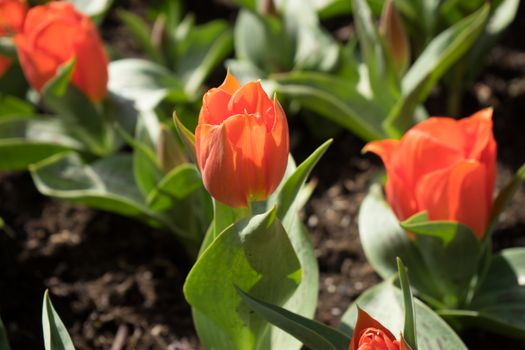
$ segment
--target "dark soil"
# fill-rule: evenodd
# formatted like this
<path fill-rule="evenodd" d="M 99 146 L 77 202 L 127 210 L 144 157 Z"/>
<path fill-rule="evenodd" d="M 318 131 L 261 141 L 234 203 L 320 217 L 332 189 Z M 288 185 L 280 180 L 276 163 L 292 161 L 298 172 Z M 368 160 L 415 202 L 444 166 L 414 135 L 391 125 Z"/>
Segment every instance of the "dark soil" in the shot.
<path fill-rule="evenodd" d="M 0 309 L 13 349 L 42 349 L 41 304 L 44 290 L 49 289 L 54 305 L 69 330 L 78 349 L 199 349 L 192 325 L 190 310 L 182 295 L 181 287 L 191 264 L 174 238 L 168 232 L 161 232 L 126 218 L 43 197 L 37 191 L 26 173 L 0 173 L 0 215 L 9 226 L 0 236 Z M 349 305 L 361 292 L 381 281 L 366 261 L 359 242 L 356 218 L 358 209 L 370 183 L 382 168 L 378 159 L 360 154 L 363 143 L 348 133 L 340 133 L 314 172 L 318 187 L 303 213 L 304 220 L 311 233 L 321 272 L 319 303 L 316 319 L 334 326 Z M 525 160 L 525 50 L 525 43 L 521 37 L 525 22 L 523 4 L 521 13 L 498 47 L 492 52 L 485 70 L 465 96 L 463 107 L 464 116 L 488 104 L 495 107 L 495 132 L 499 147 L 499 187 L 507 181 L 511 175 Z M 525 191 L 522 187 L 495 231 L 495 251 L 512 246 L 525 246 Z M 467 334 L 467 343 L 473 349 L 525 349 L 525 345 L 487 333 L 471 332 Z M 293 152 L 300 160 L 316 147 L 302 125 L 290 125 L 296 141 Z M 440 102 L 443 98 L 438 89 L 429 104 L 430 113 L 443 114 Z M 110 37 L 124 35 L 111 18 L 108 31 Z M 230 19 L 232 10 L 214 4 L 218 8 Z M 195 11 L 207 12 L 195 4 Z"/>

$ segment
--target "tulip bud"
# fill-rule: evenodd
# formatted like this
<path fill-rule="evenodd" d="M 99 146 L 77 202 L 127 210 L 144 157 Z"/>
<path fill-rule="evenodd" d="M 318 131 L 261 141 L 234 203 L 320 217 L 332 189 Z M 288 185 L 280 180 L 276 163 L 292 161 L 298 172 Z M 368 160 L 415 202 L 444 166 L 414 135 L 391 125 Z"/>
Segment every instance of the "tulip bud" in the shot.
<path fill-rule="evenodd" d="M 432 117 L 418 124 L 411 129 L 399 140 L 387 140 L 371 142 L 365 146 L 364 150 L 373 152 L 381 157 L 385 165 L 388 177 L 385 189 L 387 200 L 399 220 L 404 220 L 417 213 L 426 211 L 430 220 L 449 220 L 458 222 L 468 226 L 481 240 L 487 229 L 493 204 L 493 195 L 495 184 L 497 147 L 492 131 L 492 109 L 484 109 L 467 118 L 459 120 L 441 117 Z"/>
<path fill-rule="evenodd" d="M 229 72 L 223 84 L 210 90 L 204 95 L 195 136 L 196 157 L 201 170 L 204 184 L 209 193 L 217 200 L 232 207 L 247 207 L 252 200 L 264 200 L 276 189 L 284 175 L 288 160 L 289 144 L 288 127 L 285 114 L 276 98 L 272 101 L 263 90 L 260 82 L 251 82 L 242 86 Z"/>
<path fill-rule="evenodd" d="M 384 5 L 379 24 L 379 31 L 385 41 L 387 48 L 390 53 L 395 66 L 396 71 L 402 76 L 406 70 L 408 66 L 410 58 L 410 44 L 407 35 L 400 17 L 395 7 L 393 0 L 387 0 Z"/>
<path fill-rule="evenodd" d="M 393 334 L 380 323 L 363 310 L 358 307 L 358 316 L 353 335 L 349 348 L 349 350 L 408 350 L 411 348 L 402 340 L 401 342 L 396 339 Z"/>
<path fill-rule="evenodd" d="M 161 124 L 157 144 L 157 158 L 162 170 L 166 174 L 173 169 L 179 165 L 183 164 L 187 162 L 187 160 L 182 150 L 180 145 L 172 131 L 168 128 L 165 125 Z"/>
<path fill-rule="evenodd" d="M 22 30 L 23 24 L 27 10 L 26 2 L 22 0 L 0 0 L 0 37 L 8 37 L 14 35 Z M 0 56 L 0 77 L 10 68 L 12 61 L 10 58 L 4 56 Z"/>
<path fill-rule="evenodd" d="M 72 83 L 93 101 L 97 102 L 103 99 L 107 93 L 108 69 L 108 61 L 99 35 L 96 28 L 91 19 L 77 11 L 70 3 L 62 2 L 52 2 L 47 4 L 35 7 L 29 10 L 22 32 L 15 36 L 19 59 L 25 75 L 30 85 L 38 91 L 41 91 L 44 85 L 55 76 L 57 68 L 74 58 L 76 62 L 72 77 Z"/>

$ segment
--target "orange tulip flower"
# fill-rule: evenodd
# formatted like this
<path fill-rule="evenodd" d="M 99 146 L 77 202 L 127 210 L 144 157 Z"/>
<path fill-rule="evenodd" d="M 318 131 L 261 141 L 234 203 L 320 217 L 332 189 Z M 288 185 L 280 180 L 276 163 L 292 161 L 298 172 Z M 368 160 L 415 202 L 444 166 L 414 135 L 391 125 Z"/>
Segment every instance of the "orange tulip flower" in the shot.
<path fill-rule="evenodd" d="M 351 342 L 348 350 L 411 350 L 410 346 L 402 339 L 397 341 L 394 335 L 379 322 L 373 318 L 367 313 L 358 307 L 358 316 Z"/>
<path fill-rule="evenodd" d="M 22 30 L 23 25 L 27 10 L 27 5 L 25 0 L 0 0 L 0 37 L 10 36 L 14 35 Z M 4 56 L 0 56 L 0 77 L 11 67 L 12 60 Z"/>
<path fill-rule="evenodd" d="M 396 215 L 401 221 L 419 212 L 427 211 L 430 220 L 452 220 L 463 224 L 471 228 L 478 238 L 482 238 L 486 232 L 493 203 L 493 195 L 495 183 L 497 147 L 492 130 L 492 109 L 484 109 L 467 118 L 459 120 L 441 117 L 433 117 L 413 127 L 399 140 L 387 140 L 371 142 L 363 150 L 372 152 L 380 156 L 385 164 L 388 177 L 386 185 L 386 198 Z"/>
<path fill-rule="evenodd" d="M 51 2 L 45 5 L 37 6 L 29 10 L 22 32 L 15 37 L 20 62 L 25 75 L 32 87 L 40 91 L 46 83 L 54 77 L 58 67 L 74 58 L 76 63 L 72 78 L 72 83 L 96 103 L 101 100 L 107 95 L 108 61 L 101 40 L 96 28 L 91 19 L 77 11 L 70 3 L 62 2 Z"/>
<path fill-rule="evenodd" d="M 284 174 L 288 162 L 289 142 L 288 127 L 285 114 L 275 97 L 272 101 L 263 90 L 260 82 L 251 82 L 241 86 L 235 78 L 228 73 L 222 85 L 217 88 L 213 88 L 204 95 L 195 136 L 196 155 L 206 189 L 215 199 L 232 207 L 247 207 L 250 200 L 264 200 L 276 189 Z"/>

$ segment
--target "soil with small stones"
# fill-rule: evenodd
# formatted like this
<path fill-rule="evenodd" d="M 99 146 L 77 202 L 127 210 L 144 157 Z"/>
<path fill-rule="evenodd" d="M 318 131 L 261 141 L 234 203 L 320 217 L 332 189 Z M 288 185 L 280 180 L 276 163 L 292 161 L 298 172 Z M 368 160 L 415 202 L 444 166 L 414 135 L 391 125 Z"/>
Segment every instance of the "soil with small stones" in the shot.
<path fill-rule="evenodd" d="M 41 304 L 44 291 L 49 289 L 54 304 L 71 334 L 77 349 L 200 349 L 192 324 L 190 309 L 184 300 L 181 287 L 192 264 L 170 233 L 155 230 L 130 219 L 47 198 L 39 194 L 27 173 L 2 173 L 0 177 L 0 215 L 8 225 L 0 235 L 0 310 L 13 349 L 42 349 Z M 348 133 L 340 132 L 312 175 L 319 185 L 301 215 L 311 234 L 321 273 L 317 320 L 335 326 L 349 304 L 364 290 L 381 281 L 367 262 L 358 238 L 357 213 L 369 185 L 383 168 L 377 158 L 359 154 L 364 143 Z M 495 106 L 495 135 L 499 146 L 498 187 L 502 186 L 525 160 L 525 118 L 525 42 L 521 36 L 525 23 L 525 11 L 523 3 L 516 20 L 499 45 L 492 51 L 485 69 L 471 89 L 465 93 L 462 116 L 488 105 Z M 522 187 L 503 216 L 495 231 L 494 251 L 513 246 L 525 246 L 525 191 Z M 472 331 L 464 335 L 470 349 L 525 349 L 525 345 L 489 333 Z M 294 141 L 293 154 L 300 160 L 304 159 L 315 147 L 305 125 L 295 121 L 291 126 Z M 427 105 L 433 115 L 444 115 L 442 93 L 437 88 Z M 105 37 L 111 39 L 127 36 L 116 23 L 116 18 L 112 13 L 106 26 Z M 220 15 L 232 19 L 234 11 L 218 2 L 213 5 Z M 198 18 L 211 19 L 210 10 L 194 5 Z M 143 11 L 140 1 L 130 1 L 130 10 Z"/>

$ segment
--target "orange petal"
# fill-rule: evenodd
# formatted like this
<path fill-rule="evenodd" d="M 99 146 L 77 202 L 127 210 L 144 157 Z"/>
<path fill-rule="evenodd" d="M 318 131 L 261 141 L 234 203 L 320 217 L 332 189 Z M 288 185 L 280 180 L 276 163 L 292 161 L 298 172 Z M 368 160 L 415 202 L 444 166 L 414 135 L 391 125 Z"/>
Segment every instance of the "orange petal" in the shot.
<path fill-rule="evenodd" d="M 225 135 L 225 129 L 223 125 L 219 125 L 199 124 L 196 129 L 196 151 L 197 159 L 202 175 L 204 185 L 209 193 L 217 200 L 232 207 L 247 207 L 247 199 L 241 186 L 239 186 L 239 181 L 236 173 L 234 153 Z"/>
<path fill-rule="evenodd" d="M 237 79 L 230 73 L 229 69 L 228 69 L 226 77 L 224 81 L 218 88 L 227 92 L 231 95 L 233 95 L 241 86 Z"/>
<path fill-rule="evenodd" d="M 433 138 L 439 143 L 443 143 L 454 149 L 458 150 L 458 152 L 463 152 L 465 145 L 464 135 L 462 130 L 458 123 L 458 121 L 454 119 L 446 117 L 432 117 L 424 121 L 415 125 L 411 130 L 416 130 L 424 133 Z"/>
<path fill-rule="evenodd" d="M 229 102 L 231 98 L 231 94 L 227 91 L 216 88 L 212 88 L 203 97 L 203 104 L 199 116 L 199 123 L 218 125 L 220 124 L 231 115 L 231 113 L 228 108 Z"/>
<path fill-rule="evenodd" d="M 262 118 L 269 132 L 272 128 L 275 121 L 275 115 L 273 103 L 269 98 L 263 89 L 259 81 L 255 82 L 251 82 L 244 85 L 233 94 L 229 104 L 229 109 L 232 114 L 254 114 L 258 118 Z"/>
<path fill-rule="evenodd" d="M 375 328 L 382 331 L 390 340 L 395 341 L 395 336 L 386 328 L 379 322 L 373 318 L 367 313 L 365 311 L 358 307 L 358 315 L 356 324 L 354 328 L 354 332 L 352 338 L 349 348 L 349 350 L 357 350 L 360 338 L 364 331 L 368 328 Z"/>
<path fill-rule="evenodd" d="M 6 71 L 10 68 L 12 63 L 11 59 L 8 58 L 4 56 L 0 56 L 0 78 L 4 75 Z"/>
<path fill-rule="evenodd" d="M 374 153 L 379 156 L 382 160 L 387 170 L 392 167 L 392 161 L 394 152 L 396 152 L 399 145 L 399 141 L 397 140 L 388 139 L 386 140 L 376 141 L 370 142 L 366 144 L 362 151 L 365 152 L 370 152 Z"/>

